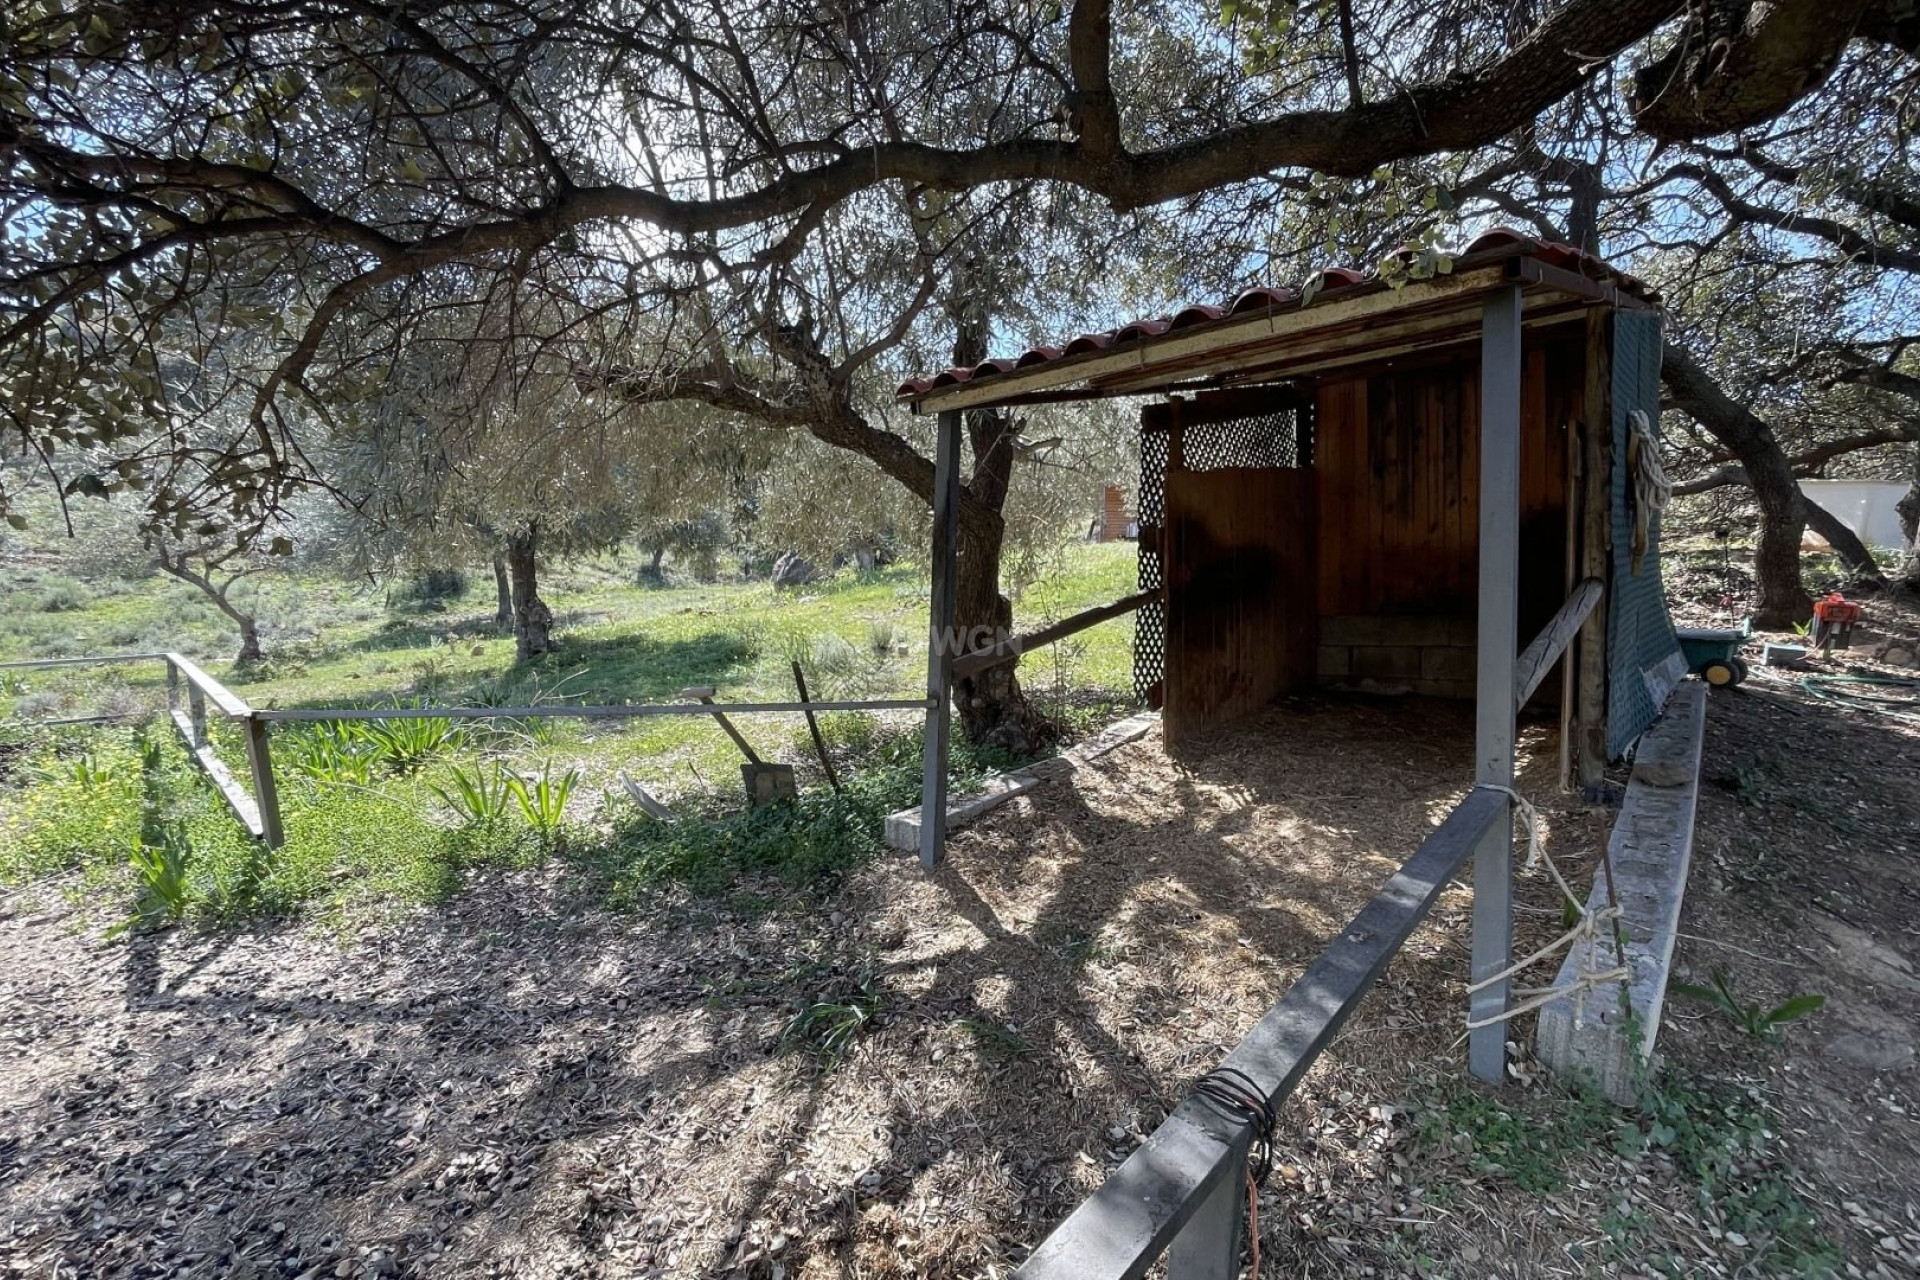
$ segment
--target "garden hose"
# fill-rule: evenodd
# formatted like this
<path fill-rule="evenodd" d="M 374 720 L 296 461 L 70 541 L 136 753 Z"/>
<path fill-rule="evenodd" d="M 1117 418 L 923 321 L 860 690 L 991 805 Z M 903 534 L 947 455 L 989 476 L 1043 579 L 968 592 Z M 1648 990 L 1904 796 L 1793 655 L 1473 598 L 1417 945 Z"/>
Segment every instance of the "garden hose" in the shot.
<path fill-rule="evenodd" d="M 1802 681 L 1802 687 L 1810 696 L 1839 705 L 1873 711 L 1920 725 L 1920 678 L 1895 677 L 1859 674 L 1807 675 Z M 1905 690 L 1906 696 L 1873 693 L 1844 686 L 1863 686 Z"/>

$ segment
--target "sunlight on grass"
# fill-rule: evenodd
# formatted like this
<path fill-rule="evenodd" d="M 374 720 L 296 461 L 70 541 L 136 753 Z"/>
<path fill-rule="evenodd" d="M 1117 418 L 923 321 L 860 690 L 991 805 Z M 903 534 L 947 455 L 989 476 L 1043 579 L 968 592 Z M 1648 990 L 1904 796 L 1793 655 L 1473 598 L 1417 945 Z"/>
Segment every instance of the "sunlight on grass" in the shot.
<path fill-rule="evenodd" d="M 21 722 L 109 709 L 140 717 L 164 705 L 164 667 L 150 664 L 9 673 L 1 698 L 0 757 L 0 879 L 10 883 L 64 874 L 94 899 L 131 902 L 158 849 L 180 864 L 180 915 L 204 923 L 296 913 L 345 923 L 442 899 L 475 868 L 563 862 L 575 887 L 618 905 L 665 887 L 721 894 L 754 877 L 817 887 L 878 852 L 881 816 L 918 795 L 918 713 L 822 713 L 822 731 L 843 773 L 844 792 L 829 791 L 801 715 L 742 715 L 735 722 L 763 758 L 794 764 L 803 790 L 798 803 L 750 813 L 743 805 L 737 748 L 709 717 L 583 721 L 511 716 L 401 735 L 387 745 L 343 727 L 277 725 L 272 736 L 287 842 L 272 852 L 249 841 L 161 718 L 145 728 L 39 730 Z M 430 602 L 327 582 L 276 578 L 254 590 L 269 650 L 266 663 L 242 670 L 217 657 L 231 642 L 226 621 L 177 583 L 157 578 L 102 581 L 32 572 L 8 593 L 0 657 L 168 648 L 191 653 L 256 707 L 537 706 L 675 702 L 685 686 L 715 685 L 721 701 L 792 701 L 797 660 L 816 699 L 915 698 L 924 686 L 927 585 L 912 565 L 838 576 L 796 593 L 749 581 L 664 588 L 632 586 L 629 569 L 607 558 L 570 563 L 549 574 L 544 591 L 560 616 L 561 651 L 524 664 L 494 627 L 490 591 Z M 1132 621 L 1123 617 L 1025 659 L 1021 675 L 1035 701 L 1079 732 L 1123 712 L 1129 701 Z M 1133 590 L 1134 548 L 1072 544 L 1055 553 L 1052 571 L 1016 600 L 1016 631 L 1028 631 Z M 542 825 L 512 808 L 480 818 L 448 806 L 460 777 L 570 778 Z M 676 819 L 642 819 L 618 782 L 624 773 L 672 804 Z M 238 731 L 217 719 L 210 726 L 214 751 L 244 778 L 246 759 Z M 957 748 L 957 787 L 1015 762 Z"/>

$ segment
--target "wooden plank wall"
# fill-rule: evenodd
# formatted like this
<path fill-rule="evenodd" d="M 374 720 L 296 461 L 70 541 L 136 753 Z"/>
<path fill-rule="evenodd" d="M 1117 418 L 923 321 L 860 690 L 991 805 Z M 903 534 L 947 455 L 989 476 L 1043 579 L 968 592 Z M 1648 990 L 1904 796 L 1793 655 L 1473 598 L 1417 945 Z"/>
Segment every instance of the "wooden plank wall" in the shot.
<path fill-rule="evenodd" d="M 1316 653 L 1314 472 L 1304 469 L 1228 468 L 1198 472 L 1172 471 L 1166 477 L 1167 655 L 1163 716 L 1165 741 L 1172 744 L 1196 731 L 1264 706 L 1280 693 L 1312 681 Z"/>
<path fill-rule="evenodd" d="M 1477 359 L 1463 357 L 1406 369 L 1325 378 L 1317 389 L 1316 467 L 1320 513 L 1318 595 L 1321 616 L 1415 614 L 1472 617 L 1477 587 L 1479 405 Z M 1568 429 L 1581 409 L 1584 351 L 1578 338 L 1531 343 L 1523 372 L 1521 556 L 1521 641 L 1530 637 L 1564 600 Z"/>

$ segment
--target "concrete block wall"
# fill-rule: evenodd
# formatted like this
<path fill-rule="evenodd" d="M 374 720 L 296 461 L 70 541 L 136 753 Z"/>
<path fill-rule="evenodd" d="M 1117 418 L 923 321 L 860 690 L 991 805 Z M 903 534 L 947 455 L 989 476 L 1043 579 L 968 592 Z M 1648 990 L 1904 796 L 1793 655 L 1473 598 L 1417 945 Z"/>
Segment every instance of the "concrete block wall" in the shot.
<path fill-rule="evenodd" d="M 1322 683 L 1338 688 L 1384 691 L 1407 691 L 1433 696 L 1467 698 L 1474 697 L 1476 668 L 1474 619 L 1413 615 L 1346 615 L 1321 618 L 1317 673 Z"/>

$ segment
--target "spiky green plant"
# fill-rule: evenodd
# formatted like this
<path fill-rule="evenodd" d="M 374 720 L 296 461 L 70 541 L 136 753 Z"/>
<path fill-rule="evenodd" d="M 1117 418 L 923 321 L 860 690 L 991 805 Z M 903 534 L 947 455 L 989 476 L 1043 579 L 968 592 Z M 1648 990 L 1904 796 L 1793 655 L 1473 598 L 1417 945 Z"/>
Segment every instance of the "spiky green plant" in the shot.
<path fill-rule="evenodd" d="M 1781 1035 L 1781 1028 L 1822 1008 L 1826 997 L 1815 993 L 1796 993 L 1780 1004 L 1770 1008 L 1759 1002 L 1745 1002 L 1736 995 L 1731 978 L 1723 969 L 1714 969 L 1710 975 L 1711 986 L 1674 982 L 1671 987 L 1677 993 L 1699 1001 L 1719 1010 L 1741 1027 L 1748 1036 L 1760 1040 L 1778 1040 Z"/>
<path fill-rule="evenodd" d="M 505 770 L 497 760 L 484 765 L 476 764 L 472 768 L 456 765 L 449 771 L 445 784 L 429 784 L 429 788 L 457 818 L 470 825 L 483 825 L 496 822 L 506 817 L 516 796 L 514 785 L 517 779 Z"/>
<path fill-rule="evenodd" d="M 150 927 L 178 920 L 184 916 L 188 902 L 187 865 L 189 850 L 185 839 L 176 832 L 168 832 L 156 846 L 137 839 L 130 850 L 129 863 L 136 875 L 137 895 L 134 914 L 108 932 L 113 935 L 138 927 Z"/>
<path fill-rule="evenodd" d="M 549 762 L 543 766 L 540 776 L 535 780 L 513 772 L 508 775 L 507 786 L 528 823 L 545 841 L 552 842 L 560 833 L 566 804 L 580 777 L 578 771 L 570 769 L 558 778 L 553 777 L 552 767 Z"/>
<path fill-rule="evenodd" d="M 465 739 L 464 730 L 447 717 L 427 716 L 367 722 L 367 731 L 376 757 L 385 768 L 394 774 L 405 775 L 417 772 L 439 754 L 459 747 Z"/>
<path fill-rule="evenodd" d="M 112 763 L 101 759 L 94 753 L 90 751 L 67 762 L 66 775 L 88 791 L 117 785 L 125 775 Z"/>
<path fill-rule="evenodd" d="M 289 763 L 294 772 L 322 783 L 366 786 L 370 784 L 373 766 L 379 754 L 365 723 L 349 721 L 322 725 L 288 742 Z"/>
<path fill-rule="evenodd" d="M 804 1048 L 814 1053 L 829 1070 L 845 1059 L 861 1036 L 871 1027 L 884 1008 L 885 998 L 870 969 L 863 969 L 852 982 L 850 990 L 822 996 L 800 1008 L 783 1029 L 780 1043 L 783 1048 Z"/>

